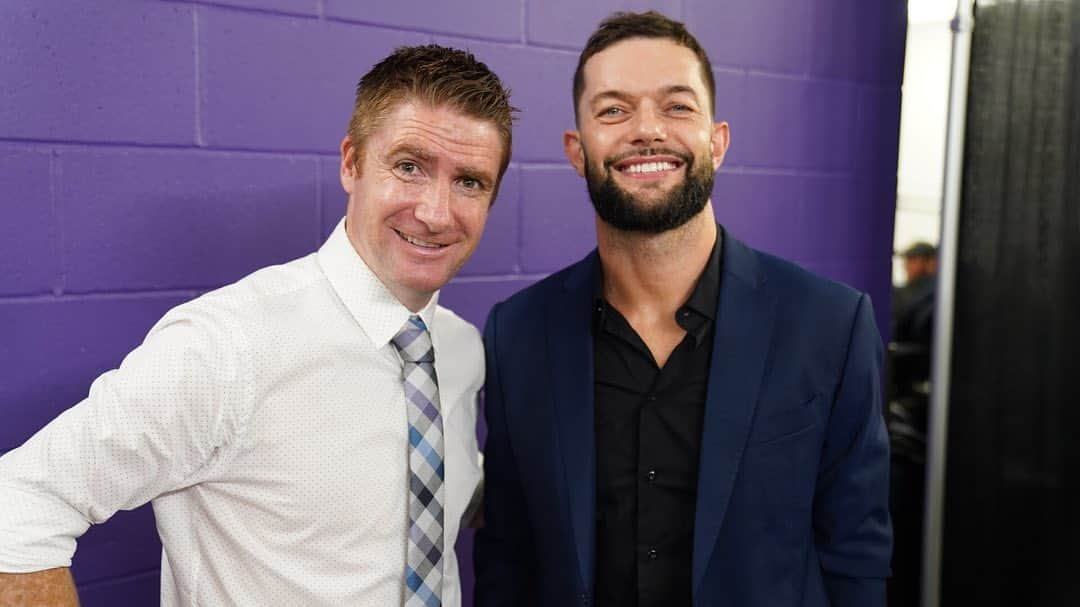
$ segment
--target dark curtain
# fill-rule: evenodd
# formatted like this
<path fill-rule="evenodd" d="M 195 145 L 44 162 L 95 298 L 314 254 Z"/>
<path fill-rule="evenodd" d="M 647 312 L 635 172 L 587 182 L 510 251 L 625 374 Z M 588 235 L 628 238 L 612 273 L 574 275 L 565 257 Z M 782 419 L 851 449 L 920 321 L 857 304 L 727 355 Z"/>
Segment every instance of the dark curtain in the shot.
<path fill-rule="evenodd" d="M 1080 499 L 1080 399 L 1080 57 L 1080 0 L 996 0 L 977 3 L 970 73 L 956 291 L 956 307 L 951 380 L 943 554 L 942 605 L 1002 605 L 1047 606 L 1080 605 Z"/>

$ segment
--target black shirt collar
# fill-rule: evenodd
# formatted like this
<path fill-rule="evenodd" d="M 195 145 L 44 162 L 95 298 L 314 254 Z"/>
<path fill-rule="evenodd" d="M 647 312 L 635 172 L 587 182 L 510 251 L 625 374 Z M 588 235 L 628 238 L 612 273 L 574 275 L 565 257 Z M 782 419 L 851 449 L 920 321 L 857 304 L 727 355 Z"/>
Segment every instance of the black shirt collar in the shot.
<path fill-rule="evenodd" d="M 706 338 L 716 316 L 721 277 L 723 228 L 718 225 L 716 236 L 709 259 L 688 299 L 676 312 L 676 322 L 693 337 L 698 346 Z M 594 287 L 594 330 L 604 326 L 606 311 L 609 306 L 603 296 L 603 273 L 602 268 L 597 272 Z"/>

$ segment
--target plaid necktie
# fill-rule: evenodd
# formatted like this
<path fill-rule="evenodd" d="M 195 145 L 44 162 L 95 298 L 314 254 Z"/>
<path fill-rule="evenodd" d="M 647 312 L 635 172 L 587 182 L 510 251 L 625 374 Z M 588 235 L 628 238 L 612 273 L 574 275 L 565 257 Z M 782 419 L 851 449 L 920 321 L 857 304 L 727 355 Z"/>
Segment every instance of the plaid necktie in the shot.
<path fill-rule="evenodd" d="M 414 314 L 392 341 L 404 361 L 403 376 L 409 423 L 409 526 L 407 552 L 405 607 L 441 607 L 444 541 L 443 515 L 444 499 L 444 442 L 433 348 L 427 326 Z"/>

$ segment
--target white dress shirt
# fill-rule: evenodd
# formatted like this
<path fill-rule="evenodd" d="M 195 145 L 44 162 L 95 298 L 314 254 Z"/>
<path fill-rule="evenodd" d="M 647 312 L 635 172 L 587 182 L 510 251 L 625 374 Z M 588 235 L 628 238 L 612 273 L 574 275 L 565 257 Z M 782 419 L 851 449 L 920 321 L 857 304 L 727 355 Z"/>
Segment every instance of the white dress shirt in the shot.
<path fill-rule="evenodd" d="M 144 343 L 92 384 L 88 398 L 59 416 L 19 448 L 0 458 L 0 572 L 28 572 L 69 565 L 79 536 L 117 511 L 152 501 L 163 545 L 161 605 L 354 605 L 384 607 L 402 605 L 406 554 L 408 442 L 401 359 L 390 341 L 410 315 L 368 268 L 350 245 L 342 221 L 319 252 L 286 264 L 263 269 L 235 283 L 173 309 L 152 328 Z M 420 315 L 432 333 L 445 434 L 445 546 L 453 547 L 462 517 L 481 479 L 475 433 L 477 393 L 483 382 L 483 344 L 475 327 L 438 305 L 436 295 Z M 461 604 L 456 553 L 445 551 L 443 602 L 452 607 Z"/>

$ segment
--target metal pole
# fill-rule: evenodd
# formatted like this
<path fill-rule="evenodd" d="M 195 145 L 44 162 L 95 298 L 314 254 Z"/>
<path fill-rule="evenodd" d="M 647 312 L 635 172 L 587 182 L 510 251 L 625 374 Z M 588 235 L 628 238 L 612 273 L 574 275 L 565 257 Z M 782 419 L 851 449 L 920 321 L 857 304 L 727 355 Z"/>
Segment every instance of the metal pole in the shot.
<path fill-rule="evenodd" d="M 939 248 L 939 267 L 935 306 L 935 319 L 932 352 L 930 415 L 928 427 L 926 485 L 924 512 L 922 579 L 922 607 L 939 607 L 941 592 L 941 572 L 948 416 L 957 258 L 957 240 L 959 221 L 963 152 L 973 18 L 973 0 L 957 0 L 956 12 L 951 24 L 953 32 L 952 58 L 945 156 L 941 234 Z"/>

